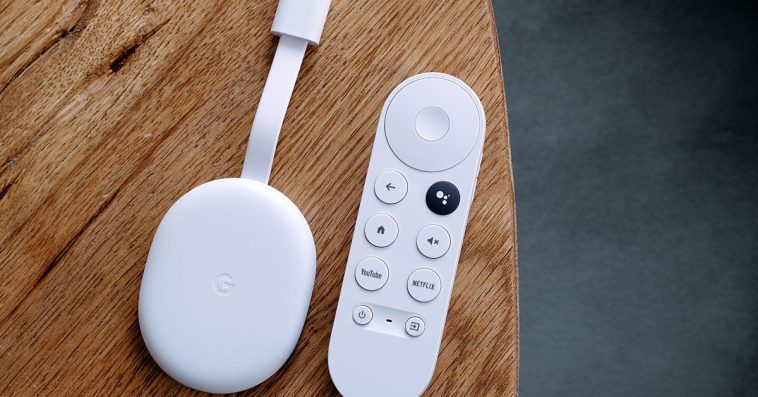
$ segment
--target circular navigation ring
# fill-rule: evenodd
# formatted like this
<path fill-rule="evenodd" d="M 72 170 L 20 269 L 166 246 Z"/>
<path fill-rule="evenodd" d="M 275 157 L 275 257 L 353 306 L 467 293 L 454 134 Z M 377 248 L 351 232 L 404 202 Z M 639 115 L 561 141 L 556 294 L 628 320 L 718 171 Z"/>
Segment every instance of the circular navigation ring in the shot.
<path fill-rule="evenodd" d="M 441 171 L 453 167 L 465 159 L 474 147 L 481 129 L 478 109 L 475 102 L 464 88 L 452 81 L 437 77 L 429 77 L 414 81 L 401 89 L 391 100 L 386 113 L 384 126 L 388 143 L 394 154 L 404 163 L 413 168 L 423 171 Z"/>

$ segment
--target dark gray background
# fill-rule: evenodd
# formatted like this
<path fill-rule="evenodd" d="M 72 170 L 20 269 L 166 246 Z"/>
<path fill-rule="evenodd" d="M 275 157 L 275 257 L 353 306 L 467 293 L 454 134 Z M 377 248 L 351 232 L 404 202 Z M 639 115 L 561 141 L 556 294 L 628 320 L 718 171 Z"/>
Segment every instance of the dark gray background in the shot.
<path fill-rule="evenodd" d="M 505 74 L 517 200 L 521 301 L 521 391 L 524 396 L 758 396 L 758 44 L 756 7 L 747 2 L 662 1 L 602 1 L 494 0 Z"/>

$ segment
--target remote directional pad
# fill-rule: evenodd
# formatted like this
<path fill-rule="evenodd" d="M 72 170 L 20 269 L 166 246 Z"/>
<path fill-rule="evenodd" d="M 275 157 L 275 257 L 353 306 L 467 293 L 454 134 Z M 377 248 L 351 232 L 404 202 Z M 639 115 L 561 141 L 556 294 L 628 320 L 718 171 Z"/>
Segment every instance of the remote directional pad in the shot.
<path fill-rule="evenodd" d="M 480 139 L 480 118 L 484 116 L 478 112 L 480 104 L 457 83 L 444 78 L 426 77 L 415 81 L 403 87 L 390 98 L 391 102 L 384 118 L 384 130 L 388 144 L 393 152 L 403 163 L 418 170 L 434 172 L 449 169 L 467 158 Z"/>

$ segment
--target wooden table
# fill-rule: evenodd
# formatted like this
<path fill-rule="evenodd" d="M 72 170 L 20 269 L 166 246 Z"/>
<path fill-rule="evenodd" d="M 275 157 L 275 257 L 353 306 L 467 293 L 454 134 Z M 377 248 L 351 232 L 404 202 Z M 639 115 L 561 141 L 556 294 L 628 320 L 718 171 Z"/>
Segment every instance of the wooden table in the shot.
<path fill-rule="evenodd" d="M 277 43 L 269 32 L 276 0 L 238 1 L 182 0 L 130 1 L 41 0 L 36 2 L 1 0 L 0 5 L 0 173 L 0 395 L 59 394 L 188 394 L 192 392 L 167 377 L 150 358 L 141 339 L 137 319 L 138 291 L 149 245 L 162 215 L 178 197 L 203 181 L 239 175 L 253 114 Z M 302 209 L 315 234 L 318 253 L 318 271 L 313 299 L 301 339 L 289 364 L 250 394 L 283 393 L 297 395 L 334 394 L 326 362 L 329 335 L 371 148 L 382 103 L 396 83 L 423 71 L 449 72 L 467 82 L 481 96 L 489 126 L 484 157 L 440 356 L 429 394 L 512 395 L 518 391 L 518 298 L 514 198 L 502 74 L 492 9 L 488 0 L 413 1 L 334 0 L 321 45 L 307 54 L 282 133 L 271 181 Z"/>

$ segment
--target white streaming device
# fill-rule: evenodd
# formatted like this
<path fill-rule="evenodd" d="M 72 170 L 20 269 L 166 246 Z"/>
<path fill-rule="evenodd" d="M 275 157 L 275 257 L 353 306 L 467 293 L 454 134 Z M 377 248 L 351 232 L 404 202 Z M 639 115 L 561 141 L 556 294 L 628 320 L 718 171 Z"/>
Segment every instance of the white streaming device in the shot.
<path fill-rule="evenodd" d="M 280 37 L 275 57 L 256 112 L 241 178 L 228 178 L 205 183 L 182 196 L 166 213 L 155 234 L 144 271 L 139 298 L 139 322 L 143 338 L 150 353 L 161 368 L 174 379 L 194 389 L 214 393 L 237 392 L 256 386 L 274 374 L 290 357 L 301 334 L 311 297 L 316 269 L 316 251 L 312 234 L 302 213 L 287 197 L 267 184 L 279 134 L 307 45 L 318 44 L 331 0 L 280 0 L 271 32 Z"/>
<path fill-rule="evenodd" d="M 460 80 L 442 73 L 424 73 L 408 79 L 395 88 L 386 101 L 380 117 L 330 339 L 328 355 L 329 371 L 336 388 L 345 396 L 418 396 L 426 389 L 434 373 L 470 207 L 474 194 L 481 158 L 486 127 L 484 110 L 474 91 Z"/>

